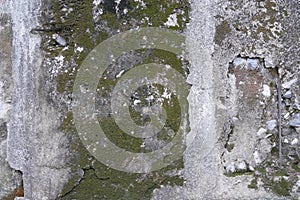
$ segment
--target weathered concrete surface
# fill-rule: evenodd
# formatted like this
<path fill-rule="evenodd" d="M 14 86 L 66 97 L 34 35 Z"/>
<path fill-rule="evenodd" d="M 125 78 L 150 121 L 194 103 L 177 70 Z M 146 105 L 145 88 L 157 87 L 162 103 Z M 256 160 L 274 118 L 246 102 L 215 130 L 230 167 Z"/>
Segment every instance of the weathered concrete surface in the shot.
<path fill-rule="evenodd" d="M 23 182 L 25 193 L 25 198 L 30 199 L 54 199 L 59 191 L 61 190 L 64 179 L 68 176 L 68 169 L 65 165 L 67 154 L 64 147 L 67 143 L 57 129 L 58 116 L 54 109 L 45 104 L 44 82 L 41 69 L 42 57 L 40 46 L 40 40 L 39 36 L 31 34 L 31 30 L 38 25 L 38 19 L 41 1 L 37 0 L 29 0 L 27 1 L 10 1 L 10 11 L 12 18 L 13 43 L 12 58 L 12 73 L 14 85 L 12 103 L 11 115 L 8 127 L 8 148 L 7 159 L 11 167 L 23 172 Z"/>
<path fill-rule="evenodd" d="M 12 199 L 16 190 L 21 187 L 21 174 L 10 167 L 7 161 L 7 125 L 9 122 L 9 114 L 11 107 L 11 100 L 13 84 L 12 80 L 11 63 L 12 39 L 12 26 L 11 19 L 10 15 L 5 8 L 6 8 L 5 3 L 7 2 L 0 2 L 3 6 L 0 12 L 0 76 L 0 199 L 11 196 Z"/>
<path fill-rule="evenodd" d="M 1 59 L 5 68 L 0 68 L 0 91 L 2 79 L 6 81 L 4 92 L 0 92 L 0 127 L 9 122 L 8 131 L 8 162 L 14 169 L 22 171 L 26 199 L 150 199 L 200 199 L 295 199 L 299 197 L 300 177 L 299 128 L 295 122 L 300 111 L 299 32 L 299 1 L 294 1 L 252 0 L 227 1 L 195 0 L 191 1 L 189 14 L 190 22 L 185 32 L 188 56 L 190 64 L 188 81 L 192 86 L 188 99 L 189 103 L 189 118 L 191 131 L 186 136 L 187 146 L 182 162 L 177 163 L 173 168 L 147 174 L 131 174 L 110 169 L 100 163 L 86 151 L 78 138 L 72 117 L 72 83 L 78 67 L 87 54 L 97 43 L 119 32 L 140 26 L 161 26 L 183 31 L 186 20 L 186 1 L 163 1 L 155 2 L 160 10 L 154 10 L 155 16 L 159 15 L 159 19 L 152 16 L 154 6 L 148 9 L 144 1 L 66 1 L 15 1 L 6 1 L 0 11 L 10 11 L 13 24 L 12 75 L 14 83 L 12 105 L 9 100 L 11 96 L 12 86 L 9 59 Z M 6 169 L 9 181 L 1 182 L 5 188 L 0 194 L 8 194 L 19 184 L 20 176 L 15 174 L 6 164 L 2 164 L 1 171 Z M 282 167 L 278 159 L 279 150 L 278 139 L 279 122 L 278 113 L 278 84 L 282 94 L 281 116 L 282 144 Z M 126 67 L 140 62 L 146 57 L 126 53 L 119 61 Z M 4 149 L 0 155 L 1 163 L 5 163 L 5 142 L 6 128 L 0 128 L 0 133 Z M 113 78 L 123 71 L 117 64 L 110 67 Z M 0 35 L 9 41 L 9 28 L 0 29 Z M 109 109 L 100 103 L 104 115 L 109 115 Z M 11 107 L 10 119 L 4 110 Z M 6 48 L 3 55 L 9 54 L 10 50 Z"/>
<path fill-rule="evenodd" d="M 278 119 L 277 82 L 278 76 L 273 68 L 278 67 L 280 75 L 288 80 L 299 77 L 299 49 L 295 50 L 294 46 L 300 43 L 297 34 L 299 18 L 299 13 L 296 9 L 300 2 L 258 1 L 192 1 L 191 22 L 187 32 L 188 49 L 192 66 L 189 80 L 193 85 L 189 100 L 190 104 L 191 134 L 188 138 L 196 136 L 192 144 L 185 154 L 185 172 L 186 184 L 182 187 L 172 188 L 168 187 L 154 192 L 153 199 L 299 199 L 299 168 L 295 168 L 289 172 L 278 173 L 278 141 L 277 137 Z M 293 165 L 298 163 L 299 147 L 291 154 L 291 139 L 297 145 L 299 135 L 295 134 L 295 130 L 288 127 L 289 113 L 298 113 L 298 108 L 290 108 L 290 104 L 298 104 L 296 99 L 295 103 L 283 104 L 283 108 L 290 111 L 282 111 L 287 115 L 282 124 L 285 133 L 283 149 L 284 169 L 289 170 Z M 255 71 L 248 69 L 246 62 L 250 58 L 261 63 Z M 244 56 L 244 66 L 234 66 L 236 57 L 243 60 Z M 300 84 L 293 83 L 292 90 L 296 90 Z M 290 185 L 281 183 L 282 175 Z M 293 194 L 287 198 L 286 187 Z M 293 56 L 286 59 L 290 52 Z M 296 155 L 296 159 L 287 155 Z M 296 30 L 292 30 L 291 26 L 295 26 Z M 298 93 L 293 93 L 297 99 Z"/>

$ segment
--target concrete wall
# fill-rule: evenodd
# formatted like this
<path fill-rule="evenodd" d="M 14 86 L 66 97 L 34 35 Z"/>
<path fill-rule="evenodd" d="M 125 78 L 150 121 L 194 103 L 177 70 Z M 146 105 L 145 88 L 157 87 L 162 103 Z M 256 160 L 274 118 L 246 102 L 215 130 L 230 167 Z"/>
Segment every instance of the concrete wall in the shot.
<path fill-rule="evenodd" d="M 74 0 L 62 1 L 12 1 L 2 1 L 0 12 L 0 182 L 0 199 L 10 199 L 24 195 L 24 199 L 214 199 L 297 199 L 299 195 L 300 175 L 299 129 L 300 124 L 299 1 L 248 1 L 244 0 L 234 1 L 203 0 L 183 1 L 123 1 L 78 1 Z M 119 128 L 111 109 L 115 99 L 113 91 L 115 87 L 121 88 L 125 94 L 131 87 L 117 84 L 123 77 L 130 77 L 129 71 L 140 65 L 153 62 L 176 70 L 187 82 L 179 87 L 187 89 L 171 93 L 158 87 L 138 87 L 136 95 L 131 96 L 130 116 L 135 123 L 149 123 L 149 111 L 155 112 L 152 119 L 159 119 L 156 128 L 167 119 L 170 127 L 156 136 L 141 138 L 129 136 L 125 129 Z M 109 144 L 96 134 L 89 135 L 81 131 L 85 124 L 78 125 L 78 119 L 84 114 L 86 118 L 97 121 L 110 141 L 120 147 L 114 152 L 103 154 L 98 150 L 98 146 Z M 89 104 L 76 115 L 78 103 L 76 85 L 86 63 L 92 65 L 87 71 L 97 70 L 96 63 L 111 62 L 103 72 L 102 77 L 95 71 L 86 75 L 85 84 L 80 84 L 79 91 L 87 101 L 95 101 L 96 111 L 89 117 Z M 139 27 L 158 27 L 176 31 L 175 36 L 168 32 L 145 32 L 141 44 L 148 47 L 148 51 L 135 51 L 124 53 L 118 51 L 136 47 L 139 36 L 129 37 L 134 31 L 123 35 L 113 36 L 131 29 L 138 30 Z M 150 157 L 140 154 L 123 154 L 122 148 L 135 153 L 156 150 L 167 144 L 176 145 L 169 149 L 173 154 Z M 156 81 L 174 86 L 182 79 L 169 74 L 167 69 L 156 76 Z M 162 156 L 166 163 L 180 151 L 179 157 L 167 167 L 158 170 L 156 162 Z M 137 77 L 152 73 L 151 69 L 131 73 L 131 77 Z M 150 50 L 160 38 L 164 50 Z M 160 103 L 165 110 L 143 106 L 147 102 L 151 104 Z M 183 135 L 184 150 L 181 142 L 170 140 L 177 134 Z M 89 86 L 99 81 L 95 95 Z M 99 44 L 106 44 L 95 50 L 92 57 L 89 53 Z M 175 100 L 176 95 L 184 94 L 183 101 Z M 98 52 L 103 58 L 94 60 Z M 151 99 L 150 93 L 161 97 Z M 121 156 L 118 163 L 113 159 L 118 158 L 118 152 Z M 133 121 L 125 119 L 125 126 Z M 148 173 L 131 173 L 140 170 Z M 110 158 L 102 161 L 99 156 Z M 145 91 L 149 93 L 138 96 Z"/>

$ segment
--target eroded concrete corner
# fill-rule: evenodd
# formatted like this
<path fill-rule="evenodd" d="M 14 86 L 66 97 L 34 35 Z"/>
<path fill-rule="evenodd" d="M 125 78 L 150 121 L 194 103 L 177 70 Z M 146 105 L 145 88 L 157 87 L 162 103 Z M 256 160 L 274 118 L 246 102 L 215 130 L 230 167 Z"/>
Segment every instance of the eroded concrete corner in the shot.
<path fill-rule="evenodd" d="M 7 161 L 7 125 L 10 121 L 9 115 L 11 108 L 11 102 L 13 85 L 12 76 L 12 64 L 11 60 L 12 42 L 12 26 L 11 15 L 7 12 L 8 11 L 4 9 L 0 11 L 0 39 L 1 43 L 0 58 L 0 199 L 13 199 L 15 196 L 22 195 L 23 191 L 22 184 L 22 180 L 21 173 L 15 170 L 10 167 Z M 5 1 L 0 3 L 4 5 L 3 7 L 5 8 Z"/>

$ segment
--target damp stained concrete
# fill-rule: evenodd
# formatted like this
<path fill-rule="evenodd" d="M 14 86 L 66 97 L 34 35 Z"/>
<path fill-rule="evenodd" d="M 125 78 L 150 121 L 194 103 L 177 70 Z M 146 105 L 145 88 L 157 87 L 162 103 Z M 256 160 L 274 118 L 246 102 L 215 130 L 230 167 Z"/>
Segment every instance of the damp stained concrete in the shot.
<path fill-rule="evenodd" d="M 269 0 L 263 1 L 230 1 L 205 0 L 201 1 L 138 1 L 134 0 L 108 1 L 82 1 L 70 0 L 18 1 L 4 1 L 12 17 L 13 24 L 12 75 L 13 89 L 5 89 L 8 96 L 12 95 L 11 112 L 8 128 L 8 160 L 11 167 L 23 173 L 25 199 L 262 199 L 296 199 L 299 194 L 299 128 L 289 126 L 289 122 L 300 111 L 299 68 L 299 3 L 292 1 L 286 2 Z M 190 131 L 186 133 L 186 151 L 179 161 L 165 169 L 147 174 L 135 174 L 122 172 L 108 168 L 95 159 L 84 147 L 79 139 L 74 124 L 72 112 L 72 87 L 78 68 L 88 53 L 100 42 L 120 32 L 139 26 L 164 27 L 184 33 L 186 40 L 186 58 L 181 60 L 165 52 L 145 51 L 126 54 L 108 69 L 108 78 L 99 82 L 100 95 L 99 106 L 102 110 L 99 117 L 106 118 L 109 93 L 116 80 L 113 74 L 117 74 L 135 64 L 146 62 L 156 62 L 171 65 L 187 77 L 187 83 L 191 85 L 189 96 L 189 121 Z M 278 126 L 278 83 L 282 83 L 282 94 L 292 93 L 281 100 L 282 124 Z M 278 127 L 282 132 L 282 166 L 278 159 Z M 138 124 L 148 120 L 147 116 L 139 116 L 139 108 L 131 113 Z M 133 98 L 144 100 L 148 97 L 145 89 L 141 88 L 140 94 Z M 141 150 L 139 141 L 132 140 L 131 150 Z M 128 144 L 112 137 L 114 141 L 124 147 Z M 119 70 L 117 62 L 125 64 Z M 124 134 L 120 132 L 120 136 L 126 138 Z M 9 72 L 4 72 L 11 79 Z M 169 137 L 161 137 L 162 141 Z"/>

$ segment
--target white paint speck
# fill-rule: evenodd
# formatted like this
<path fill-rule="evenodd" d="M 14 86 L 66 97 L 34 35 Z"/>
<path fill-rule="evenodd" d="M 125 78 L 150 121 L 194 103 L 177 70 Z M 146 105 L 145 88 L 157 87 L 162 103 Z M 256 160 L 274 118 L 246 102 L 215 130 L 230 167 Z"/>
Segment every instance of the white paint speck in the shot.
<path fill-rule="evenodd" d="M 177 20 L 177 14 L 175 13 L 173 14 L 171 14 L 168 18 L 167 22 L 166 22 L 163 24 L 169 27 L 179 26 Z"/>
<path fill-rule="evenodd" d="M 77 47 L 76 50 L 76 52 L 81 52 L 85 49 L 82 47 Z"/>

